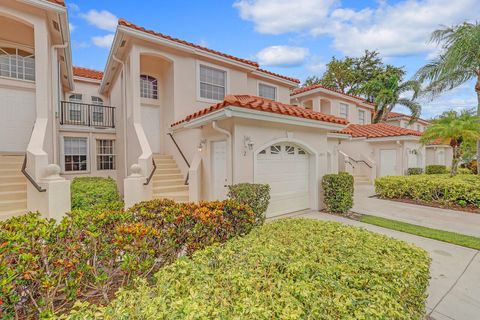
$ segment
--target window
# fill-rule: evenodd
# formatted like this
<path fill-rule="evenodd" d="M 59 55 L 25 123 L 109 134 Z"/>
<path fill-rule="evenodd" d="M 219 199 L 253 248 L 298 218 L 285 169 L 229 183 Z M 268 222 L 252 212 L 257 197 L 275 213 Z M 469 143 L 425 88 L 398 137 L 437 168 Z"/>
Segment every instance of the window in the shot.
<path fill-rule="evenodd" d="M 421 125 L 419 124 L 416 125 L 417 131 L 423 131 L 421 129 Z"/>
<path fill-rule="evenodd" d="M 82 101 L 82 95 L 80 94 L 71 94 L 69 97 L 69 101 L 72 103 L 69 103 L 67 112 L 68 118 L 69 121 L 76 122 L 82 122 L 82 105 L 80 104 Z"/>
<path fill-rule="evenodd" d="M 340 117 L 342 117 L 346 119 L 348 118 L 348 105 L 343 103 L 340 103 L 340 114 L 339 112 Z"/>
<path fill-rule="evenodd" d="M 24 80 L 35 81 L 35 58 L 33 54 L 29 52 L 16 48 L 0 47 L 0 76 Z"/>
<path fill-rule="evenodd" d="M 115 170 L 115 159 L 114 140 L 108 140 L 104 139 L 102 140 L 97 140 L 97 170 Z"/>
<path fill-rule="evenodd" d="M 102 124 L 104 121 L 104 114 L 103 101 L 104 100 L 99 97 L 93 96 L 91 98 L 93 106 L 92 107 L 92 120 L 94 124 Z"/>
<path fill-rule="evenodd" d="M 87 171 L 87 138 L 75 137 L 64 137 L 64 169 L 66 172 L 83 171 Z"/>
<path fill-rule="evenodd" d="M 200 97 L 203 98 L 213 100 L 223 100 L 225 96 L 226 92 L 226 73 L 225 71 L 202 65 L 200 65 Z"/>
<path fill-rule="evenodd" d="M 258 92 L 259 90 L 259 96 L 262 97 L 273 100 L 276 100 L 276 87 L 267 85 L 262 83 L 259 83 Z"/>
<path fill-rule="evenodd" d="M 358 123 L 363 125 L 364 123 L 365 125 L 365 111 L 363 110 L 358 110 Z"/>
<path fill-rule="evenodd" d="M 154 99 L 158 99 L 158 84 L 157 79 L 151 76 L 145 75 L 140 75 L 140 96 L 143 98 Z"/>

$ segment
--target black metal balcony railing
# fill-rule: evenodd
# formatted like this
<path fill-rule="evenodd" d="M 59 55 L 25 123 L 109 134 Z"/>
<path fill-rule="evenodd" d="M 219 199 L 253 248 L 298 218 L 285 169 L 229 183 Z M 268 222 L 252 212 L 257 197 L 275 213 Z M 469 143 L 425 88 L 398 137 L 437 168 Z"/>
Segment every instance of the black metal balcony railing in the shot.
<path fill-rule="evenodd" d="M 75 125 L 106 128 L 115 128 L 115 107 L 75 102 L 67 101 L 61 101 L 60 116 L 60 125 Z"/>

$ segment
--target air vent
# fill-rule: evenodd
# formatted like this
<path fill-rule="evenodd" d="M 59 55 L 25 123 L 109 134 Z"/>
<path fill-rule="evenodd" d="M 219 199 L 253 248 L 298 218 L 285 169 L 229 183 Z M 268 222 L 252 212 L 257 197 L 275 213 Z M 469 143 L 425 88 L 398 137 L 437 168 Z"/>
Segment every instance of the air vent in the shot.
<path fill-rule="evenodd" d="M 64 56 L 60 56 L 60 60 L 63 62 L 65 62 L 65 60 Z"/>
<path fill-rule="evenodd" d="M 53 20 L 52 22 L 53 26 L 53 27 L 56 31 L 60 31 L 59 26 L 59 24 L 57 22 Z"/>
<path fill-rule="evenodd" d="M 124 47 L 126 43 L 126 40 L 123 40 L 121 43 L 120 47 Z"/>

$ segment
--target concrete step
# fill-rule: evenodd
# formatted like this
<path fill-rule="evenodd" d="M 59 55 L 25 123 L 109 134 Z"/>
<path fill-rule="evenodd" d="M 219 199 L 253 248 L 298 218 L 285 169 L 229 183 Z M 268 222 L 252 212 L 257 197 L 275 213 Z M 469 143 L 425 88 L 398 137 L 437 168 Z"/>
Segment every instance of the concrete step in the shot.
<path fill-rule="evenodd" d="M 23 176 L 23 173 L 21 172 L 21 168 L 4 168 L 1 164 L 0 167 L 0 177 L 5 176 L 16 176 L 18 175 Z"/>
<path fill-rule="evenodd" d="M 155 154 L 154 153 L 153 158 L 155 161 L 160 160 L 158 161 L 167 159 L 173 160 L 173 156 L 169 155 L 163 155 Z"/>
<path fill-rule="evenodd" d="M 171 174 L 181 174 L 181 171 L 177 168 L 178 169 L 172 168 L 165 169 L 163 168 L 158 168 L 158 166 L 155 172 L 154 176 L 164 175 Z"/>
<path fill-rule="evenodd" d="M 27 184 L 26 186 L 26 181 L 22 182 L 12 183 L 0 183 L 0 192 L 19 191 L 25 191 L 26 193 Z M 1 182 L 1 177 L 0 180 Z"/>
<path fill-rule="evenodd" d="M 188 192 L 189 188 L 188 185 L 178 184 L 180 185 L 166 186 L 162 186 L 154 187 L 153 190 L 154 193 L 169 193 L 173 192 L 186 191 Z"/>
<path fill-rule="evenodd" d="M 173 179 L 165 179 L 154 181 L 154 187 L 161 186 L 171 186 L 180 185 L 184 184 L 185 180 L 184 182 L 183 176 L 179 175 L 180 177 L 181 178 Z"/>
<path fill-rule="evenodd" d="M 164 198 L 173 200 L 177 202 L 188 202 L 189 199 L 188 192 L 182 191 L 180 192 L 160 193 L 154 193 L 153 196 L 155 198 Z"/>
<path fill-rule="evenodd" d="M 0 211 L 0 221 L 2 220 L 6 220 L 13 217 L 25 214 L 29 211 L 25 208 L 23 209 L 16 210 Z"/>
<path fill-rule="evenodd" d="M 7 156 L 0 156 L 0 164 L 5 163 L 13 163 L 20 164 L 20 166 L 21 166 L 24 160 L 24 156 L 11 156 L 5 155 Z"/>
<path fill-rule="evenodd" d="M 26 199 L 27 195 L 27 194 L 26 190 L 21 190 L 19 191 L 8 191 L 0 192 L 0 203 L 1 201 L 16 200 L 22 200 Z"/>
<path fill-rule="evenodd" d="M 22 163 L 8 163 L 10 162 L 2 163 L 0 161 L 0 169 L 15 169 L 19 171 L 21 171 L 22 165 Z"/>
<path fill-rule="evenodd" d="M 26 182 L 26 180 L 25 176 L 21 175 L 15 175 L 9 176 L 11 175 L 6 175 L 4 176 L 0 176 L 0 184 L 15 183 Z"/>
<path fill-rule="evenodd" d="M 154 180 L 154 183 L 166 180 L 183 180 L 185 179 L 182 174 L 178 173 L 174 174 L 170 174 L 154 175 L 153 182 Z"/>
<path fill-rule="evenodd" d="M 161 162 L 156 164 L 157 168 L 157 170 L 164 169 L 178 169 L 177 164 L 175 162 L 167 163 L 161 163 Z"/>
<path fill-rule="evenodd" d="M 0 201 L 0 213 L 2 213 L 8 211 L 26 210 L 27 206 L 27 202 L 26 197 L 25 199 L 19 200 L 14 200 Z"/>

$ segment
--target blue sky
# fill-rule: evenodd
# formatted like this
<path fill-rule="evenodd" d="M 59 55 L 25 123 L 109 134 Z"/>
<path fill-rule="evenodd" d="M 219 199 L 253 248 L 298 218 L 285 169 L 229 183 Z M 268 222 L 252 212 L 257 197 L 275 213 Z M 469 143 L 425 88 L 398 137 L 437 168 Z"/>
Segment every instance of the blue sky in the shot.
<path fill-rule="evenodd" d="M 310 75 L 321 75 L 331 57 L 355 56 L 361 54 L 364 49 L 378 50 L 386 62 L 399 66 L 404 66 L 407 71 L 407 77 L 411 77 L 417 69 L 438 53 L 438 49 L 427 42 L 430 33 L 441 25 L 451 25 L 475 19 L 478 11 L 477 0 L 408 0 L 390 1 L 286 0 L 228 0 L 152 1 L 105 0 L 101 1 L 76 0 L 67 2 L 70 20 L 74 65 L 103 70 L 115 29 L 117 18 L 123 18 L 141 26 L 233 55 L 257 61 L 266 69 L 303 80 Z M 423 108 L 422 117 L 429 118 L 448 109 L 472 108 L 477 104 L 472 81 L 431 101 L 422 101 Z"/>

